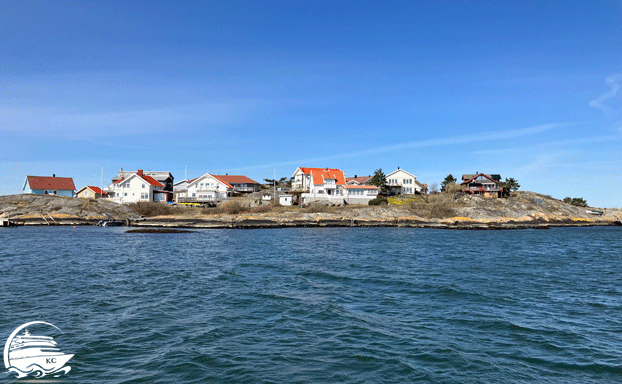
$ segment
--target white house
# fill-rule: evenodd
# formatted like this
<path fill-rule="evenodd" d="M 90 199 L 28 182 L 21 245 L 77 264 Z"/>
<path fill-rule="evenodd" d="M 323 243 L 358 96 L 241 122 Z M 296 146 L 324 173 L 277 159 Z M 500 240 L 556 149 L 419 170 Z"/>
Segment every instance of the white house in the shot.
<path fill-rule="evenodd" d="M 380 191 L 376 186 L 368 185 L 344 185 L 340 188 L 343 197 L 346 203 L 351 204 L 368 204 L 369 201 L 377 197 Z"/>
<path fill-rule="evenodd" d="M 390 193 L 395 194 L 406 194 L 425 193 L 424 188 L 422 184 L 416 181 L 416 176 L 413 175 L 403 170 L 398 167 L 398 169 L 390 174 L 386 175 L 387 185 Z"/>
<path fill-rule="evenodd" d="M 228 199 L 232 194 L 234 190 L 233 186 L 224 181 L 217 176 L 207 173 L 188 183 L 185 195 L 185 199 L 196 202 L 207 201 L 220 201 Z M 182 191 L 179 191 L 178 197 L 181 197 Z"/>
<path fill-rule="evenodd" d="M 152 177 L 144 174 L 141 169 L 127 177 L 122 178 L 115 181 L 108 187 L 107 192 L 110 200 L 119 203 L 152 202 L 166 202 L 170 192 L 164 191 L 164 185 L 159 182 Z"/>

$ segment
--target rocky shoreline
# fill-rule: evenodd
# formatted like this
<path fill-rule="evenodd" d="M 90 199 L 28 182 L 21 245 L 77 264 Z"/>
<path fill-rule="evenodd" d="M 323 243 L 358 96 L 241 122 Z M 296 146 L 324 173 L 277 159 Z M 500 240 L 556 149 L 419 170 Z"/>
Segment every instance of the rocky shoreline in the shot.
<path fill-rule="evenodd" d="M 457 202 L 450 217 L 442 218 L 421 217 L 415 206 L 386 206 L 372 207 L 368 206 L 327 208 L 324 212 L 314 212 L 304 208 L 293 208 L 289 210 L 273 210 L 260 213 L 210 214 L 190 208 L 182 214 L 151 217 L 142 217 L 130 207 L 102 200 L 86 200 L 54 196 L 26 195 L 0 196 L 0 218 L 8 218 L 14 223 L 27 226 L 46 225 L 82 226 L 95 225 L 101 220 L 120 220 L 133 227 L 152 228 L 219 229 L 300 228 L 347 227 L 392 227 L 479 230 L 544 229 L 554 227 L 621 226 L 622 209 L 600 209 L 601 215 L 592 215 L 593 209 L 570 206 L 555 199 L 530 192 L 523 192 L 510 199 L 485 199 L 469 197 Z"/>

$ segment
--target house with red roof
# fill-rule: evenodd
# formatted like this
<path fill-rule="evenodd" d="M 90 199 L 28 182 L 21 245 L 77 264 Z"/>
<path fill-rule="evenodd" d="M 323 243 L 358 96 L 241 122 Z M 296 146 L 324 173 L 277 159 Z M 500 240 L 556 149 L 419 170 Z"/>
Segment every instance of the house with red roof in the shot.
<path fill-rule="evenodd" d="M 334 196 L 336 193 L 338 185 L 345 185 L 345 175 L 340 169 L 320 168 L 300 167 L 293 173 L 292 190 L 305 191 L 311 194 L 330 196 Z"/>
<path fill-rule="evenodd" d="M 75 193 L 75 185 L 71 177 L 56 177 L 55 174 L 51 177 L 45 176 L 27 176 L 23 186 L 24 193 L 35 194 L 56 195 L 63 196 L 74 197 Z"/>
<path fill-rule="evenodd" d="M 130 174 L 122 178 L 114 180 L 107 190 L 108 198 L 113 201 L 119 203 L 154 202 L 166 202 L 172 200 L 172 191 L 168 191 L 164 190 L 164 185 L 152 177 L 145 174 L 141 169 L 136 172 Z"/>
<path fill-rule="evenodd" d="M 293 175 L 292 189 L 294 193 L 301 193 L 302 204 L 306 204 L 316 201 L 325 201 L 336 204 L 367 204 L 370 199 L 376 198 L 379 192 L 377 187 L 369 185 L 348 185 L 344 174 L 341 170 L 328 168 L 318 168 L 298 167 Z"/>
<path fill-rule="evenodd" d="M 228 199 L 234 195 L 234 187 L 219 176 L 213 175 L 207 173 L 195 179 L 194 179 L 188 183 L 186 191 L 178 191 L 178 201 L 183 202 L 216 202 Z"/>
<path fill-rule="evenodd" d="M 77 191 L 76 193 L 76 197 L 80 198 L 89 199 L 98 199 L 107 196 L 106 192 L 101 189 L 101 188 L 94 186 L 86 186 Z"/>

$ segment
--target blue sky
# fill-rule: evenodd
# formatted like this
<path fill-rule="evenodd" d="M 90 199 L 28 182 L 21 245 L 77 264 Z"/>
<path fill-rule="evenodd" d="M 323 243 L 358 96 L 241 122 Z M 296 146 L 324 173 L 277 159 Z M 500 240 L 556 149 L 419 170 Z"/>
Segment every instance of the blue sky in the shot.
<path fill-rule="evenodd" d="M 298 166 L 341 168 L 348 176 L 372 174 L 379 167 L 387 174 L 401 166 L 426 184 L 440 183 L 447 174 L 486 172 L 517 179 L 522 188 L 558 197 L 584 197 L 592 206 L 622 207 L 622 1 L 523 1 L 519 2 L 463 1 L 196 1 L 105 1 L 0 1 L 0 194 L 20 193 L 26 175 L 73 176 L 76 186 L 99 185 L 103 168 L 105 186 L 120 168 L 171 171 L 177 180 L 209 173 L 243 174 L 255 179 L 290 177 Z"/>

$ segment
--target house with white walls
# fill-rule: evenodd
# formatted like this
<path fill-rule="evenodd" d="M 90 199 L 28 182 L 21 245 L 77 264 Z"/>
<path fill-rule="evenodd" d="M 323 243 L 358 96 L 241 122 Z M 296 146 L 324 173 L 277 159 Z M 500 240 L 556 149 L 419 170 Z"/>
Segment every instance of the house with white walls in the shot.
<path fill-rule="evenodd" d="M 232 196 L 235 188 L 217 176 L 207 173 L 189 182 L 186 188 L 184 198 L 180 195 L 184 192 L 178 189 L 178 202 L 216 202 L 226 200 Z"/>
<path fill-rule="evenodd" d="M 422 184 L 417 181 L 415 176 L 403 170 L 398 167 L 398 169 L 390 174 L 386 175 L 387 187 L 389 191 L 389 194 L 420 194 L 425 193 L 426 187 Z"/>
<path fill-rule="evenodd" d="M 372 185 L 350 185 L 346 184 L 346 185 L 341 186 L 340 190 L 344 200 L 348 204 L 360 204 L 367 205 L 369 201 L 377 197 L 381 190 L 377 187 Z"/>
<path fill-rule="evenodd" d="M 164 190 L 164 185 L 159 182 L 152 177 L 144 174 L 142 170 L 139 170 L 120 179 L 116 178 L 113 182 L 107 189 L 108 199 L 115 202 L 120 203 L 153 202 L 167 202 L 171 197 L 172 193 Z"/>

